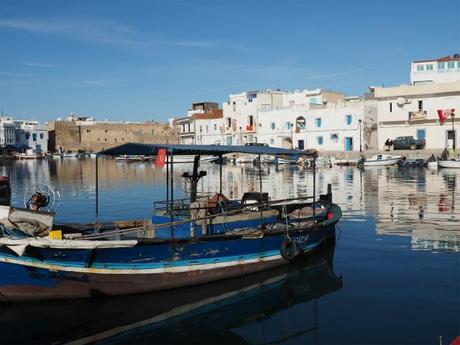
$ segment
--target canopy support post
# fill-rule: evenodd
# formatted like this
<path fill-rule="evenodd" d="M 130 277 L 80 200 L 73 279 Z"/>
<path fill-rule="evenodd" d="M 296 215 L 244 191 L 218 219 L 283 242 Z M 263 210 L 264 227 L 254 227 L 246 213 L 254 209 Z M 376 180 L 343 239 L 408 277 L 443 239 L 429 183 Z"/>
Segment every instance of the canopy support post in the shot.
<path fill-rule="evenodd" d="M 166 214 L 168 214 L 169 210 L 169 157 L 170 156 L 166 155 Z"/>
<path fill-rule="evenodd" d="M 316 155 L 313 159 L 313 165 L 312 163 L 313 171 L 313 200 L 312 205 L 313 223 L 314 227 L 316 228 L 316 205 L 315 207 L 316 201 Z"/>
<path fill-rule="evenodd" d="M 219 180 L 220 182 L 219 187 L 220 185 L 219 193 L 222 194 L 222 184 L 223 170 L 222 172 L 223 166 L 222 168 L 223 162 L 223 156 L 221 155 L 219 155 L 219 163 L 220 167 L 219 172 Z"/>
<path fill-rule="evenodd" d="M 258 158 L 259 178 L 259 201 L 260 217 L 261 227 L 262 231 L 264 229 L 263 218 L 263 206 L 262 187 L 262 169 L 261 160 L 261 156 L 259 153 Z"/>
<path fill-rule="evenodd" d="M 95 223 L 96 225 L 99 224 L 99 179 L 98 159 L 99 155 L 97 154 L 96 153 L 95 168 L 95 213 L 95 218 L 96 216 Z"/>
<path fill-rule="evenodd" d="M 171 156 L 170 154 L 171 160 L 171 166 L 170 171 L 171 169 L 171 180 L 170 184 L 171 192 L 170 191 L 171 197 L 171 204 L 170 219 L 171 223 L 173 223 L 174 219 L 174 187 L 173 183 L 174 181 L 174 177 L 173 172 L 174 174 L 173 167 L 173 151 L 171 148 Z M 174 235 L 174 229 L 173 225 L 171 225 L 171 236 L 173 239 Z"/>

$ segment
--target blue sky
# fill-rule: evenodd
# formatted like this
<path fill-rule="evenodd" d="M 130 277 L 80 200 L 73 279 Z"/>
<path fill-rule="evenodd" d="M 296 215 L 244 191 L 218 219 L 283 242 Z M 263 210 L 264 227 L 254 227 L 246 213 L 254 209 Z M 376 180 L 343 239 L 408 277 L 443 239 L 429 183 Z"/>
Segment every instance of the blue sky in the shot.
<path fill-rule="evenodd" d="M 460 52 L 460 0 L 448 0 L 436 3 L 431 1 L 332 1 L 284 0 L 268 1 L 208 0 L 184 1 L 134 0 L 88 1 L 0 0 L 0 106 L 4 113 L 19 118 L 30 118 L 46 121 L 71 113 L 94 115 L 97 119 L 126 120 L 165 120 L 171 117 L 184 116 L 193 101 L 226 101 L 228 94 L 254 89 L 279 88 L 288 90 L 322 88 L 338 90 L 350 95 L 362 95 L 370 84 L 390 86 L 409 82 L 410 61 L 418 59 L 433 58 Z"/>

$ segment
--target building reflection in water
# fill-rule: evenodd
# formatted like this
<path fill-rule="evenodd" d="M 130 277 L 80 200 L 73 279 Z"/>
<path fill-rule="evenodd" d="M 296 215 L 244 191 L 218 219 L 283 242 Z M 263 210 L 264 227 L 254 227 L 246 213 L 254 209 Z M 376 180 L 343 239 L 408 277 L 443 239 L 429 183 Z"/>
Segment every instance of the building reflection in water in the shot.
<path fill-rule="evenodd" d="M 458 183 L 460 171 L 445 169 L 434 171 L 421 168 L 371 168 L 363 170 L 351 167 L 317 168 L 317 194 L 326 193 L 327 184 L 332 184 L 334 201 L 342 207 L 345 221 L 362 220 L 370 216 L 376 219 L 375 231 L 379 235 L 410 236 L 413 249 L 460 251 L 460 213 L 454 202 L 460 198 Z M 22 206 L 22 197 L 27 188 L 38 183 L 51 184 L 59 189 L 63 197 L 62 205 L 56 216 L 62 221 L 94 221 L 95 179 L 95 161 L 91 159 L 80 160 L 74 159 L 60 160 L 5 162 L 0 163 L 1 174 L 11 176 L 13 191 L 13 202 Z M 99 172 L 100 184 L 100 202 L 102 219 L 144 218 L 151 214 L 153 201 L 165 200 L 165 169 L 156 168 L 152 163 L 118 163 L 112 159 L 102 159 Z M 301 168 L 284 166 L 264 166 L 262 174 L 264 192 L 268 192 L 272 199 L 278 199 L 307 196 L 312 193 L 312 171 Z M 245 191 L 259 191 L 258 169 L 251 165 L 228 165 L 223 166 L 223 193 L 232 198 L 240 198 Z M 200 180 L 198 193 L 205 195 L 219 190 L 219 166 L 211 163 L 201 165 L 201 169 L 207 171 L 207 176 Z M 193 168 L 188 164 L 177 164 L 174 169 L 175 197 L 184 197 L 189 186 L 180 174 Z"/>

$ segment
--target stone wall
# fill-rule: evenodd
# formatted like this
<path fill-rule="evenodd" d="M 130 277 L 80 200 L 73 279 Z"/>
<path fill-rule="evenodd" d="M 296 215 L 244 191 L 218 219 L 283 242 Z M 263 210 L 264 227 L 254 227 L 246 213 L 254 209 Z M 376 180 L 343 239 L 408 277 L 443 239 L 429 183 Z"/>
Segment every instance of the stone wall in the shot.
<path fill-rule="evenodd" d="M 164 123 L 153 122 L 137 123 L 107 123 L 101 122 L 89 124 L 84 124 L 73 121 L 56 121 L 54 124 L 55 150 L 62 150 L 75 152 L 78 151 L 95 152 L 126 143 L 169 143 L 173 144 L 178 143 L 178 135 L 172 131 L 171 127 Z"/>

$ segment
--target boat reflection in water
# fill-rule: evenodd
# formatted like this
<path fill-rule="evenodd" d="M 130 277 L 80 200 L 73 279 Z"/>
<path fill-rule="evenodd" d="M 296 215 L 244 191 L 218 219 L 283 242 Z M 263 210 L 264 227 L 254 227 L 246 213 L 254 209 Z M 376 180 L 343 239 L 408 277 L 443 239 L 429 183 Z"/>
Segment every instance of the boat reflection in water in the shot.
<path fill-rule="evenodd" d="M 316 299 L 340 289 L 342 285 L 342 278 L 333 273 L 333 257 L 335 244 L 330 243 L 316 250 L 314 255 L 274 269 L 254 274 L 198 286 L 154 293 L 119 297 L 66 301 L 43 302 L 0 305 L 0 343 L 31 343 L 50 344 L 63 343 L 84 344 L 97 342 L 124 343 L 248 343 L 249 339 L 234 330 L 239 327 L 263 325 L 256 329 L 265 333 L 263 323 L 279 312 L 287 309 L 291 312 L 294 305 L 314 300 L 313 314 L 317 312 Z M 270 336 L 262 335 L 265 343 L 281 341 L 304 335 L 317 337 L 319 333 L 318 323 L 309 324 L 306 320 L 304 329 L 293 334 L 286 334 L 286 328 L 270 329 Z M 305 319 L 317 320 L 316 315 L 310 316 Z"/>

